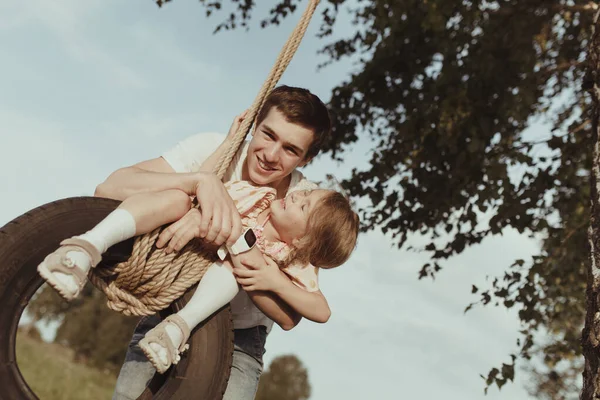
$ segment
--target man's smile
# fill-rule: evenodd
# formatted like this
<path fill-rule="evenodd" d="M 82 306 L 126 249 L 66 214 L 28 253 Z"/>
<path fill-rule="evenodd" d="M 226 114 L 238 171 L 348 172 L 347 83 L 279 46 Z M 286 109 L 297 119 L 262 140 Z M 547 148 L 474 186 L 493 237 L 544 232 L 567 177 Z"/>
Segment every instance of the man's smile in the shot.
<path fill-rule="evenodd" d="M 258 163 L 261 168 L 266 171 L 274 171 L 277 169 L 275 168 L 270 166 L 260 159 L 261 158 L 257 156 Z"/>

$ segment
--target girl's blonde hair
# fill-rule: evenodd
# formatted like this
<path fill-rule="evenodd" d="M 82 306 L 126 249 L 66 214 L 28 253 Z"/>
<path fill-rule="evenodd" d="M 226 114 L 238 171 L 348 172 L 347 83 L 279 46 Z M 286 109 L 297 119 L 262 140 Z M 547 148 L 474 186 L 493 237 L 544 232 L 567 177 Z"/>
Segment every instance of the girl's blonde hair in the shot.
<path fill-rule="evenodd" d="M 322 198 L 313 210 L 308 220 L 306 234 L 296 245 L 296 250 L 290 254 L 290 262 L 309 263 L 317 267 L 325 269 L 334 268 L 341 265 L 347 261 L 356 246 L 360 223 L 358 215 L 354 212 L 348 199 L 340 193 L 333 190 Z"/>

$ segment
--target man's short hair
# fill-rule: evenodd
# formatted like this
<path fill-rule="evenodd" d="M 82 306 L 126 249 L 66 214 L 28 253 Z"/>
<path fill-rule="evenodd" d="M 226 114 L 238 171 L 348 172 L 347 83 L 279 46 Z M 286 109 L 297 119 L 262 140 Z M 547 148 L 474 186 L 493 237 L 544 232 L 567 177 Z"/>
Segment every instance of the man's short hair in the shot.
<path fill-rule="evenodd" d="M 257 117 L 256 125 L 258 126 L 266 117 L 271 108 L 276 107 L 278 111 L 282 113 L 288 122 L 300 125 L 313 131 L 314 137 L 305 157 L 305 160 L 309 160 L 315 157 L 319 152 L 328 139 L 331 131 L 331 122 L 328 110 L 324 103 L 315 95 L 306 89 L 282 85 L 274 89 L 267 97 L 264 104 Z"/>

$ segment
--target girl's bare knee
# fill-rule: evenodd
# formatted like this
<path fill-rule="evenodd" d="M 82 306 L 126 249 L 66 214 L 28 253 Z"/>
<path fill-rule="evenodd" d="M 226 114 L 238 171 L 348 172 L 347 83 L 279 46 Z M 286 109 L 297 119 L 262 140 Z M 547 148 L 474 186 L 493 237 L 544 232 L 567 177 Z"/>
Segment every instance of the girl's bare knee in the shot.
<path fill-rule="evenodd" d="M 189 211 L 192 205 L 192 201 L 189 195 L 183 191 L 176 189 L 171 189 L 164 192 L 167 196 L 168 200 L 165 204 L 166 210 L 177 210 L 177 214 L 184 215 Z"/>

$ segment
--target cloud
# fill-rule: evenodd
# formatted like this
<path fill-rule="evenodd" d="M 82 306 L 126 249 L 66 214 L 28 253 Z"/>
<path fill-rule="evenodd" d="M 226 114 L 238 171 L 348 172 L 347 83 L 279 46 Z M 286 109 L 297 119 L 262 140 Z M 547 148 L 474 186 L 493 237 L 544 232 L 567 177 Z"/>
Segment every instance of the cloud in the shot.
<path fill-rule="evenodd" d="M 30 19 L 30 15 L 27 11 L 27 9 L 22 2 L 2 2 L 0 5 L 0 30 L 10 30 L 18 28 L 26 24 Z"/>
<path fill-rule="evenodd" d="M 65 133 L 64 126 L 56 121 L 41 119 L 11 111 L 0 111 L 1 148 L 4 150 L 0 159 L 0 179 L 4 187 L 8 189 L 2 200 L 2 207 L 0 211 L 0 225 L 21 214 L 39 205 L 64 197 L 81 195 L 90 184 L 81 176 L 81 170 L 72 167 L 76 165 L 85 165 L 86 157 L 72 142 Z"/>
<path fill-rule="evenodd" d="M 102 48 L 88 37 L 88 27 L 97 16 L 96 14 L 102 6 L 102 2 L 97 0 L 83 1 L 66 0 L 49 2 L 42 0 L 32 0 L 25 2 L 17 2 L 7 8 L 0 18 L 0 28 L 7 30 L 15 30 L 31 24 L 39 24 L 62 43 L 64 50 L 80 63 L 103 73 L 122 84 L 134 88 L 142 88 L 148 85 L 136 71 L 131 68 L 118 58 L 111 55 L 110 50 Z"/>
<path fill-rule="evenodd" d="M 217 81 L 223 79 L 222 70 L 214 63 L 207 63 L 204 58 L 192 55 L 197 51 L 202 49 L 184 49 L 173 34 L 172 31 L 165 30 L 155 26 L 151 27 L 147 25 L 138 23 L 127 29 L 129 33 L 138 44 L 139 48 L 152 49 L 152 55 L 153 63 L 159 62 L 160 64 L 154 66 L 160 69 L 159 73 L 165 69 L 170 67 L 174 70 L 178 70 L 188 76 L 184 79 L 194 78 L 204 80 Z M 178 74 L 177 79 L 183 79 Z"/>

